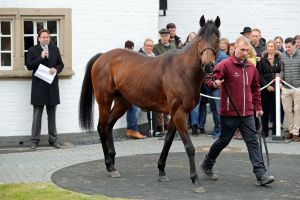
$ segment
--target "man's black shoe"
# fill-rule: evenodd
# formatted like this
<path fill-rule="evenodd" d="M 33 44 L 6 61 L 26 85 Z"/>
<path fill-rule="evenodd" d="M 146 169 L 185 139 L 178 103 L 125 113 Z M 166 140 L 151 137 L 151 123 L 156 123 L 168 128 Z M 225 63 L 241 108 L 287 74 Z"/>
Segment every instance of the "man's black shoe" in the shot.
<path fill-rule="evenodd" d="M 32 149 L 36 149 L 38 145 L 39 144 L 33 143 L 30 145 L 31 150 Z"/>
<path fill-rule="evenodd" d="M 200 133 L 202 134 L 206 134 L 207 133 L 205 129 L 204 128 L 200 128 Z"/>
<path fill-rule="evenodd" d="M 52 146 L 55 148 L 61 148 L 61 146 L 56 142 L 53 143 L 49 145 Z"/>
<path fill-rule="evenodd" d="M 192 135 L 196 136 L 199 135 L 198 130 L 198 126 L 196 125 L 192 125 Z"/>

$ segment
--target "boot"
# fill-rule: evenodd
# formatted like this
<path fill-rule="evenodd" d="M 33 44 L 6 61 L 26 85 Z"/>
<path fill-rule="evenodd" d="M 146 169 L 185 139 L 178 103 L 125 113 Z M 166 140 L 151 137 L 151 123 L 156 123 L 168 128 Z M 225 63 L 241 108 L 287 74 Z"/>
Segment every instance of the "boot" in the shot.
<path fill-rule="evenodd" d="M 203 163 L 200 165 L 201 172 L 203 179 L 208 180 L 217 180 L 218 178 L 218 176 L 214 173 L 212 169 L 208 168 L 205 167 Z"/>
<path fill-rule="evenodd" d="M 261 178 L 257 180 L 257 185 L 263 186 L 267 184 L 269 184 L 275 181 L 275 177 L 271 175 L 268 175 L 264 174 Z"/>
<path fill-rule="evenodd" d="M 200 165 L 201 174 L 203 179 L 210 180 L 217 180 L 218 178 L 218 176 L 214 173 L 212 169 L 215 162 L 216 161 L 208 158 L 208 156 L 207 154 L 204 160 Z"/>
<path fill-rule="evenodd" d="M 293 138 L 293 134 L 289 133 L 287 133 L 285 137 L 287 139 L 292 139 Z"/>
<path fill-rule="evenodd" d="M 200 128 L 200 133 L 202 134 L 206 134 L 207 132 L 204 128 Z"/>
<path fill-rule="evenodd" d="M 299 142 L 300 140 L 298 135 L 293 135 L 292 141 L 295 142 Z"/>
<path fill-rule="evenodd" d="M 196 125 L 192 125 L 192 135 L 196 135 L 194 136 L 199 135 L 198 130 L 198 126 Z"/>
<path fill-rule="evenodd" d="M 269 128 L 268 127 L 264 127 L 263 129 L 263 133 L 265 137 L 268 137 L 269 135 Z"/>
<path fill-rule="evenodd" d="M 127 130 L 127 136 L 135 139 L 143 139 L 147 137 L 138 132 L 131 130 Z"/>

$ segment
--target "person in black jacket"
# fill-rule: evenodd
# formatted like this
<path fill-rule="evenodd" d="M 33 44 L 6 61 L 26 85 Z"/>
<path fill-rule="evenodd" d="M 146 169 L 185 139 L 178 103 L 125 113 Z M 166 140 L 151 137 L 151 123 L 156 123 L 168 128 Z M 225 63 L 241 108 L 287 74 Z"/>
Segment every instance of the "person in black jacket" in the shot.
<path fill-rule="evenodd" d="M 273 80 L 275 78 L 275 74 L 280 73 L 281 69 L 282 62 L 281 59 L 281 53 L 277 50 L 276 49 L 276 44 L 274 40 L 269 40 L 266 45 L 266 49 L 262 54 L 262 58 L 258 64 L 257 67 L 260 77 L 260 83 L 261 87 L 263 87 Z M 269 130 L 268 126 L 270 113 L 272 114 L 271 118 L 273 119 L 273 122 L 276 122 L 275 115 L 275 83 L 273 83 L 265 89 L 261 91 L 262 107 L 264 113 L 263 116 L 263 132 L 267 138 Z M 276 135 L 276 127 L 277 126 L 273 125 L 272 130 L 272 135 Z"/>
<path fill-rule="evenodd" d="M 255 28 L 251 30 L 251 43 L 254 48 L 256 52 L 256 57 L 258 58 L 256 58 L 258 62 L 260 61 L 262 54 L 262 53 L 265 49 L 266 47 L 266 43 L 265 45 L 266 40 L 265 39 L 261 37 L 261 31 L 259 29 Z"/>
<path fill-rule="evenodd" d="M 31 141 L 32 139 L 31 149 L 36 149 L 39 143 L 40 139 L 39 139 L 41 132 L 41 120 L 44 107 L 45 105 L 47 110 L 48 120 L 48 133 L 49 137 L 48 141 L 50 145 L 56 148 L 60 148 L 60 146 L 57 142 L 56 117 L 56 107 L 60 102 L 58 80 L 58 75 L 63 69 L 64 65 L 62 61 L 59 49 L 54 45 L 50 44 L 50 33 L 47 29 L 42 29 L 38 34 L 38 38 L 39 44 L 32 47 L 28 50 L 26 61 L 26 65 L 28 70 L 32 70 L 31 104 L 33 105 L 33 117 L 32 130 Z M 49 73 L 55 76 L 52 83 L 50 84 L 34 75 L 40 64 L 41 64 L 49 68 Z"/>

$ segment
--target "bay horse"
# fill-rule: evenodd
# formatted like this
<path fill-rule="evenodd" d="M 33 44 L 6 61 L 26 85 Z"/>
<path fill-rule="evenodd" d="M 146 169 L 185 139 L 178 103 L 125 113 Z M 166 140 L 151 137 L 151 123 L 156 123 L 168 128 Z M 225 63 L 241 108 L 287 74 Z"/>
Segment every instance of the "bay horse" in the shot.
<path fill-rule="evenodd" d="M 112 134 L 113 127 L 118 119 L 123 116 L 132 104 L 144 109 L 169 114 L 171 116 L 163 148 L 158 162 L 159 176 L 159 181 L 168 181 L 165 171 L 166 160 L 176 132 L 178 131 L 189 159 L 190 169 L 190 177 L 193 183 L 201 186 L 196 170 L 195 159 L 195 150 L 188 132 L 187 115 L 196 106 L 199 101 L 200 95 L 200 87 L 205 77 L 207 70 L 211 68 L 219 47 L 219 40 L 220 34 L 218 29 L 221 22 L 218 16 L 215 21 L 209 20 L 206 22 L 203 15 L 199 22 L 201 28 L 198 34 L 190 44 L 181 50 L 170 51 L 156 57 L 150 57 L 131 51 L 124 49 L 115 49 L 102 54 L 98 54 L 91 58 L 87 64 L 85 76 L 83 82 L 79 106 L 79 117 L 81 129 L 89 130 L 93 128 L 93 108 L 94 96 L 97 102 L 99 111 L 99 119 L 97 128 L 101 141 L 104 154 L 106 169 L 111 177 L 119 177 L 120 175 L 115 166 L 115 156 L 116 154 Z"/>

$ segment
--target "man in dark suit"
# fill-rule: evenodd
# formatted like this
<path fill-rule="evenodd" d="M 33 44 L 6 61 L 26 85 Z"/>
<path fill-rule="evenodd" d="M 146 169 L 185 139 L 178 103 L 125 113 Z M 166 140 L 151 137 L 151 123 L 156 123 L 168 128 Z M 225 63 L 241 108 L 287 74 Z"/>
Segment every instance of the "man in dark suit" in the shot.
<path fill-rule="evenodd" d="M 41 133 L 41 120 L 44 107 L 46 104 L 46 108 L 48 117 L 48 133 L 49 137 L 48 141 L 50 145 L 56 148 L 60 148 L 60 146 L 57 142 L 56 119 L 56 106 L 60 103 L 58 81 L 58 75 L 63 69 L 64 65 L 62 61 L 60 53 L 58 47 L 50 43 L 50 33 L 47 29 L 42 29 L 38 34 L 38 38 L 39 44 L 32 47 L 28 50 L 26 61 L 26 65 L 28 70 L 33 70 L 32 77 L 31 99 L 31 103 L 33 106 L 33 115 L 32 132 L 31 141 L 32 139 L 31 149 L 36 149 L 40 140 L 39 138 Z M 34 75 L 40 64 L 42 64 L 49 68 L 49 74 L 55 74 L 54 80 L 51 84 L 39 78 Z"/>

